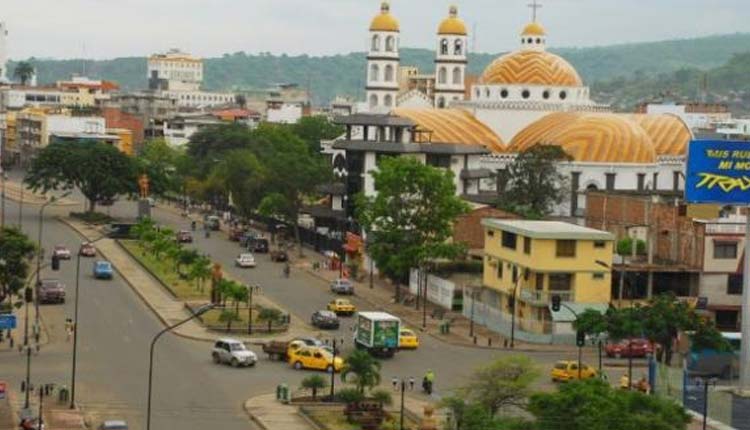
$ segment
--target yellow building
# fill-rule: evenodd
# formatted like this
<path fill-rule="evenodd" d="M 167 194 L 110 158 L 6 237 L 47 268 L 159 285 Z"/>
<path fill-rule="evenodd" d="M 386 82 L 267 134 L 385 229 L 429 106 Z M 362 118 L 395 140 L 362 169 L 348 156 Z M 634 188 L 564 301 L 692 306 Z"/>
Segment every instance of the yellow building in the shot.
<path fill-rule="evenodd" d="M 609 303 L 611 296 L 611 271 L 614 237 L 611 233 L 557 221 L 538 221 L 485 219 L 482 223 L 485 229 L 485 255 L 483 277 L 483 286 L 497 293 L 497 304 L 501 312 L 511 314 L 514 297 L 516 302 L 515 310 L 518 329 L 541 334 L 555 333 L 554 322 L 570 323 L 568 307 L 577 312 L 589 307 L 602 310 Z M 559 295 L 566 310 L 553 316 L 549 306 L 553 295 Z"/>
<path fill-rule="evenodd" d="M 132 156 L 134 155 L 133 142 L 133 133 L 130 129 L 116 128 L 107 128 L 107 134 L 111 135 L 115 135 L 119 137 L 119 141 L 117 142 L 117 146 L 119 150 L 127 155 Z"/>

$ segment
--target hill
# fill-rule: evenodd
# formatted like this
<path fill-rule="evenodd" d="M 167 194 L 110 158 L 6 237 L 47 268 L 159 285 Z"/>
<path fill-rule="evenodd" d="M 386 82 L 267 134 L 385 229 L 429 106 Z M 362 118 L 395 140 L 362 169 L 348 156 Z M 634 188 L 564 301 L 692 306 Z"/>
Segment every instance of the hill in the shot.
<path fill-rule="evenodd" d="M 635 76 L 639 79 L 654 78 L 680 70 L 703 70 L 720 67 L 745 47 L 750 47 L 750 34 L 743 33 L 690 39 L 584 48 L 564 48 L 551 50 L 571 61 L 589 86 L 598 81 L 628 80 Z M 247 90 L 264 88 L 278 82 L 296 82 L 311 89 L 316 103 L 323 103 L 340 94 L 358 95 L 362 92 L 365 66 L 365 54 L 361 52 L 324 57 L 273 55 L 267 53 L 253 54 L 238 52 L 220 57 L 205 59 L 205 88 L 211 90 Z M 132 57 L 98 61 L 39 59 L 29 60 L 37 67 L 39 83 L 47 83 L 67 78 L 74 73 L 81 73 L 84 68 L 90 77 L 103 78 L 119 82 L 125 90 L 138 90 L 146 87 L 146 58 Z M 419 66 L 424 71 L 433 71 L 434 52 L 425 49 L 405 48 L 402 52 L 402 64 Z M 470 55 L 469 73 L 478 74 L 499 54 L 478 54 Z"/>

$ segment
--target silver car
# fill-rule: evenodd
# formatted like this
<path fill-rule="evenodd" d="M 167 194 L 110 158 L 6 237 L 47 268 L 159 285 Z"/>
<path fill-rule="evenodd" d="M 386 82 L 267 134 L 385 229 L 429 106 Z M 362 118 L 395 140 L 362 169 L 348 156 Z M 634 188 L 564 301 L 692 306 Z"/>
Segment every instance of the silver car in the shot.
<path fill-rule="evenodd" d="M 234 339 L 224 338 L 226 339 L 220 339 L 216 342 L 212 351 L 212 358 L 215 364 L 223 363 L 232 365 L 233 367 L 246 366 L 254 366 L 257 361 L 257 357 L 255 353 L 247 348 L 244 343 Z"/>
<path fill-rule="evenodd" d="M 354 287 L 352 283 L 347 279 L 340 278 L 333 281 L 330 285 L 330 290 L 336 294 L 340 294 L 353 295 L 354 293 Z"/>

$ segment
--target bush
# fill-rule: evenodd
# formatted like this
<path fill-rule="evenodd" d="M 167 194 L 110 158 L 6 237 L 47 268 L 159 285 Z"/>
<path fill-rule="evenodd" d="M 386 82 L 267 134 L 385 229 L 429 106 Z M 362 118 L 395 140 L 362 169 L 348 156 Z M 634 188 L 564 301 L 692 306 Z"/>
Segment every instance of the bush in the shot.
<path fill-rule="evenodd" d="M 274 308 L 267 308 L 265 307 L 260 309 L 258 316 L 259 321 L 269 321 L 276 322 L 280 320 L 282 316 L 282 312 L 278 309 Z"/>
<path fill-rule="evenodd" d="M 483 273 L 483 260 L 459 260 L 448 262 L 437 263 L 430 271 L 431 273 L 440 274 L 463 273 Z"/>
<path fill-rule="evenodd" d="M 339 390 L 335 394 L 335 398 L 338 402 L 347 403 L 356 403 L 364 400 L 364 395 L 355 388 L 344 388 Z"/>
<path fill-rule="evenodd" d="M 97 212 L 71 212 L 70 215 L 72 217 L 83 221 L 90 224 L 110 224 L 115 219 L 103 213 Z"/>
<path fill-rule="evenodd" d="M 633 239 L 628 237 L 618 241 L 617 246 L 617 254 L 624 256 L 628 256 L 632 255 Z M 646 242 L 642 240 L 638 239 L 636 246 L 636 255 L 646 255 Z"/>
<path fill-rule="evenodd" d="M 311 375 L 301 380 L 301 387 L 312 391 L 313 400 L 315 400 L 317 397 L 318 390 L 325 388 L 328 384 L 327 379 L 320 375 Z"/>
<path fill-rule="evenodd" d="M 375 401 L 379 402 L 382 406 L 390 406 L 393 402 L 392 395 L 390 391 L 383 389 L 373 390 L 370 394 L 370 398 Z"/>

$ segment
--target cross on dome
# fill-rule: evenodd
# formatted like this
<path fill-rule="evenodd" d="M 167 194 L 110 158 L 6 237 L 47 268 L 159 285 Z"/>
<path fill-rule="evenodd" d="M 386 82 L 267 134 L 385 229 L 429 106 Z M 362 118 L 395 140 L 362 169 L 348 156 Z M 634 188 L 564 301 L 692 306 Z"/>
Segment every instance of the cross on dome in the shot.
<path fill-rule="evenodd" d="M 537 0 L 533 0 L 532 3 L 528 4 L 528 7 L 532 9 L 532 22 L 536 22 L 537 20 L 537 15 L 538 9 L 542 9 L 543 5 L 538 3 Z"/>

